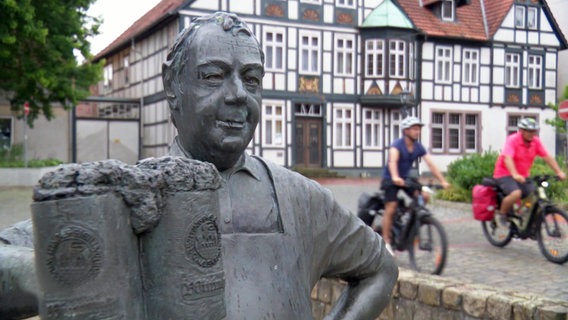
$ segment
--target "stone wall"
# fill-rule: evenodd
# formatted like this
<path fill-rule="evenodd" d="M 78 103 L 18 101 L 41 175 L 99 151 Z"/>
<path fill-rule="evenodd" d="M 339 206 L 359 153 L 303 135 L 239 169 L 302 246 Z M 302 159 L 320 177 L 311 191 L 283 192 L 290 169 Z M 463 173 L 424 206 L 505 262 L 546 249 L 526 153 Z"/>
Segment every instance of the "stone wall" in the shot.
<path fill-rule="evenodd" d="M 419 274 L 412 271 L 401 268 L 397 284 L 393 290 L 393 298 L 378 320 L 439 320 L 452 319 L 469 320 L 480 319 L 503 320 L 568 320 L 568 301 L 553 300 L 517 292 L 505 291 L 491 286 L 464 283 L 452 278 Z M 312 312 L 315 320 L 320 320 L 328 313 L 332 305 L 344 288 L 345 283 L 338 280 L 321 279 L 312 292 Z"/>

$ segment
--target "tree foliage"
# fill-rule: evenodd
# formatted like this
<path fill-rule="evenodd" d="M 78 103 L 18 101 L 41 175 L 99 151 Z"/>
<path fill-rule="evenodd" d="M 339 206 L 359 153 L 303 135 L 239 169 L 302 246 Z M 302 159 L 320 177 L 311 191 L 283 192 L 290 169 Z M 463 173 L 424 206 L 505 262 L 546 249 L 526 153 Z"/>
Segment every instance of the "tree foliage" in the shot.
<path fill-rule="evenodd" d="M 96 0 L 1 0 L 0 5 L 0 92 L 10 103 L 12 111 L 19 115 L 23 115 L 23 104 L 27 101 L 31 107 L 27 122 L 31 125 L 42 113 L 48 120 L 53 117 L 52 104 L 57 103 L 68 109 L 76 105 L 78 101 L 89 95 L 89 86 L 99 81 L 102 74 L 102 63 L 94 64 L 89 61 L 92 57 L 88 37 L 97 35 L 100 22 L 98 18 L 88 16 L 87 11 L 89 7 Z M 85 58 L 85 62 L 79 64 L 76 54 L 80 54 Z"/>
<path fill-rule="evenodd" d="M 559 103 L 558 103 L 554 105 L 549 103 L 549 107 L 553 109 L 556 113 L 556 114 L 555 118 L 551 119 L 545 119 L 545 123 L 546 123 L 554 127 L 557 133 L 564 134 L 562 133 L 567 133 L 566 126 L 566 120 L 561 119 L 558 115 Z M 560 98 L 561 101 L 566 100 L 568 100 L 568 87 L 567 85 L 564 89 L 563 95 L 561 99 Z"/>

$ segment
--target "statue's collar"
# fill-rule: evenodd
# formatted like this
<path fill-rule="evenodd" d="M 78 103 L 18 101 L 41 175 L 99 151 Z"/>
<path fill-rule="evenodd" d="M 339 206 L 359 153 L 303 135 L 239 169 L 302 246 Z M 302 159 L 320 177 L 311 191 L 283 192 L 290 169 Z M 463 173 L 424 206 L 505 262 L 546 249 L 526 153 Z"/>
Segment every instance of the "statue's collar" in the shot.
<path fill-rule="evenodd" d="M 246 172 L 250 175 L 256 180 L 260 181 L 260 177 L 259 170 L 263 170 L 263 168 L 259 161 L 255 161 L 252 157 L 245 152 L 243 153 L 237 162 L 234 166 L 228 169 L 221 172 L 221 174 L 225 179 L 229 179 L 231 176 L 237 172 L 242 171 Z M 169 155 L 174 156 L 185 157 L 190 159 L 194 159 L 192 155 L 183 148 L 180 143 L 178 135 L 176 136 L 170 148 Z"/>

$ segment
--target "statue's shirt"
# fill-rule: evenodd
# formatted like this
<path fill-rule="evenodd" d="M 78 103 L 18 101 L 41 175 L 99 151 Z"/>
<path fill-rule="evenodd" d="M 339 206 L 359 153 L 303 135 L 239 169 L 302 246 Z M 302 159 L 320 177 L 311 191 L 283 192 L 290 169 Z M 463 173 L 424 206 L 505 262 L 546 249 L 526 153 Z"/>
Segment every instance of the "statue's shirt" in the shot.
<path fill-rule="evenodd" d="M 225 279 L 225 298 L 227 319 L 281 319 L 312 320 L 310 291 L 321 277 L 337 277 L 354 281 L 374 275 L 380 266 L 382 254 L 389 254 L 382 247 L 380 238 L 355 215 L 339 205 L 334 199 L 331 192 L 314 181 L 306 178 L 299 174 L 260 158 L 245 154 L 233 168 L 221 173 L 226 182 L 219 190 L 222 238 L 222 255 Z M 173 156 L 188 156 L 174 140 L 169 154 Z"/>

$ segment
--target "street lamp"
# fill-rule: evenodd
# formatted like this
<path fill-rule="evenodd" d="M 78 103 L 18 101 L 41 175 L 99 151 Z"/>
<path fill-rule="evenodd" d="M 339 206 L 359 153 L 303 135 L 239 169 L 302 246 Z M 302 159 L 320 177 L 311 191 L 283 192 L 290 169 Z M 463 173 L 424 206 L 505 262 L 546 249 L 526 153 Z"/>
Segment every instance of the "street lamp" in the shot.
<path fill-rule="evenodd" d="M 406 89 L 403 89 L 400 94 L 400 98 L 402 106 L 401 111 L 402 118 L 406 118 L 409 114 L 407 108 L 408 105 L 410 101 L 410 91 Z"/>

